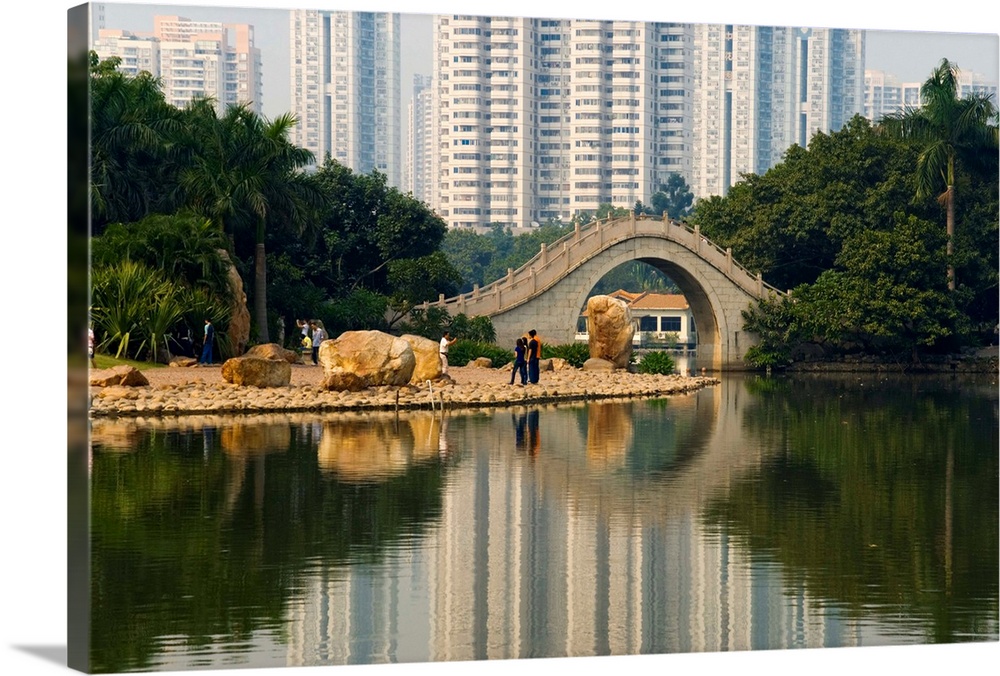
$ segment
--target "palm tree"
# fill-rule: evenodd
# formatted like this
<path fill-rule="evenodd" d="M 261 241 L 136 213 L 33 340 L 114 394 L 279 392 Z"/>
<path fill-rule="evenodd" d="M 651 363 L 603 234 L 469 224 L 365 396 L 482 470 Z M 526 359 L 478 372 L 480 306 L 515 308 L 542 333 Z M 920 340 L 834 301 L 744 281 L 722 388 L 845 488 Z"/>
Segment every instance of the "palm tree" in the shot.
<path fill-rule="evenodd" d="M 947 273 L 949 290 L 954 290 L 956 282 L 952 258 L 955 228 L 955 192 L 956 160 L 979 164 L 984 153 L 996 155 L 998 147 L 997 109 L 991 100 L 991 95 L 970 94 L 960 98 L 958 86 L 959 68 L 944 58 L 920 88 L 922 107 L 905 109 L 901 112 L 887 115 L 879 121 L 880 132 L 899 138 L 911 140 L 923 145 L 916 165 L 917 197 L 927 197 L 944 185 L 944 190 L 937 199 L 946 208 L 947 255 L 949 260 Z"/>
<path fill-rule="evenodd" d="M 236 242 L 251 233 L 254 246 L 254 316 L 260 342 L 268 342 L 265 236 L 269 222 L 301 232 L 307 226 L 312 209 L 321 204 L 322 194 L 300 169 L 312 161 L 313 153 L 292 144 L 286 139 L 296 120 L 292 114 L 286 114 L 270 121 L 251 111 L 247 105 L 229 107 L 221 118 L 217 118 L 211 101 L 202 100 L 189 107 L 188 113 L 192 121 L 192 137 L 187 141 L 193 149 L 193 161 L 181 170 L 178 184 L 184 200 L 190 207 L 210 218 Z"/>
<path fill-rule="evenodd" d="M 114 57 L 101 61 L 95 52 L 90 53 L 91 170 L 91 196 L 95 228 L 109 222 L 132 222 L 148 215 L 160 197 L 163 181 L 156 179 L 166 152 L 168 136 L 179 128 L 179 111 L 166 103 L 158 80 L 145 71 L 133 77 L 119 71 L 120 57 Z"/>

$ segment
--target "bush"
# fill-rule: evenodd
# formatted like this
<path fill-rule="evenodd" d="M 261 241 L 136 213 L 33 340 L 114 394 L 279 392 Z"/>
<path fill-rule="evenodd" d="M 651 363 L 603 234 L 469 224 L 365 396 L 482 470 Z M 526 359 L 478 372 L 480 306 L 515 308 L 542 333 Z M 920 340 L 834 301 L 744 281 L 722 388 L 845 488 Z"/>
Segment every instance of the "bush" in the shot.
<path fill-rule="evenodd" d="M 673 374 L 675 370 L 675 363 L 671 355 L 666 352 L 660 351 L 653 351 L 644 355 L 637 368 L 640 373 L 666 375 Z"/>
<path fill-rule="evenodd" d="M 401 323 L 393 330 L 393 334 L 409 334 L 421 336 L 435 341 L 439 341 L 446 327 L 450 326 L 449 322 L 450 318 L 446 309 L 434 306 L 430 306 L 425 310 L 419 307 L 411 309 L 407 321 Z"/>
<path fill-rule="evenodd" d="M 590 358 L 589 344 L 584 342 L 576 342 L 568 344 L 554 345 L 543 344 L 542 349 L 542 358 L 546 359 L 553 358 L 560 358 L 564 359 L 571 365 L 576 368 L 582 368 L 583 364 Z"/>
<path fill-rule="evenodd" d="M 514 357 L 513 352 L 493 344 L 459 339 L 449 349 L 449 364 L 457 367 L 466 365 L 478 357 L 489 357 L 492 361 L 493 367 L 502 366 L 512 362 Z"/>

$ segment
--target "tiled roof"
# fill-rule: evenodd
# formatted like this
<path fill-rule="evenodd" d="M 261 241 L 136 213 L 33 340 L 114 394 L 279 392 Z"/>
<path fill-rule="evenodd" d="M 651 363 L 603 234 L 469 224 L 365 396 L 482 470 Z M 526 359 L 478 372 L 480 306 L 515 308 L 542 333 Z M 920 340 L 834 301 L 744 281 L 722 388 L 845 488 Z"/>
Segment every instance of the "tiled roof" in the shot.
<path fill-rule="evenodd" d="M 685 297 L 679 294 L 664 294 L 649 292 L 633 293 L 620 289 L 607 295 L 624 301 L 628 304 L 631 310 L 687 310 L 689 305 Z M 586 309 L 581 316 L 587 316 Z"/>

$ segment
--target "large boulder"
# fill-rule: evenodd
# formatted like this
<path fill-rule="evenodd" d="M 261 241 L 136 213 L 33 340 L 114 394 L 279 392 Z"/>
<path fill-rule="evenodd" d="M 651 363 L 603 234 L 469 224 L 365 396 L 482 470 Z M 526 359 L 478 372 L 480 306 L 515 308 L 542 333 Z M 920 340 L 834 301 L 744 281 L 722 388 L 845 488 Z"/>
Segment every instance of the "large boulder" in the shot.
<path fill-rule="evenodd" d="M 470 366 L 476 368 L 485 368 L 487 369 L 492 368 L 493 363 L 491 358 L 485 357 L 477 357 L 468 364 Z"/>
<path fill-rule="evenodd" d="M 615 369 L 615 364 L 605 359 L 595 358 L 592 357 L 584 362 L 581 370 L 588 371 L 611 371 Z"/>
<path fill-rule="evenodd" d="M 442 376 L 438 342 L 424 337 L 410 334 L 405 334 L 400 337 L 409 344 L 415 359 L 415 365 L 409 383 L 418 384 L 428 380 L 435 381 Z"/>
<path fill-rule="evenodd" d="M 366 379 L 352 372 L 341 369 L 335 369 L 330 372 L 325 374 L 322 384 L 323 389 L 334 391 L 344 391 L 357 392 L 368 388 L 369 384 Z"/>
<path fill-rule="evenodd" d="M 295 364 L 299 363 L 299 354 L 295 351 L 286 349 L 276 343 L 268 343 L 251 347 L 244 356 L 286 361 L 291 364 Z"/>
<path fill-rule="evenodd" d="M 624 301 L 605 295 L 599 295 L 590 298 L 587 303 L 587 325 L 589 336 L 589 350 L 591 358 L 598 358 L 612 362 L 616 368 L 626 368 L 630 360 L 632 349 L 632 340 L 634 333 L 631 315 L 628 305 Z"/>
<path fill-rule="evenodd" d="M 227 273 L 232 299 L 230 309 L 230 316 L 226 334 L 233 349 L 233 353 L 239 355 L 244 353 L 249 340 L 251 319 L 247 304 L 247 297 L 244 291 L 242 279 L 225 250 L 217 250 L 227 268 Z"/>
<path fill-rule="evenodd" d="M 147 378 L 138 370 L 131 366 L 125 365 L 120 365 L 105 369 L 90 372 L 90 386 L 106 387 L 118 385 L 128 387 L 140 387 L 149 385 Z"/>
<path fill-rule="evenodd" d="M 413 350 L 406 340 L 378 331 L 349 331 L 342 334 L 336 339 L 323 341 L 319 349 L 319 360 L 324 370 L 324 389 L 332 389 L 336 379 L 343 378 L 342 373 L 347 372 L 359 377 L 366 387 L 387 385 L 396 386 L 406 385 L 410 382 L 416 363 Z"/>
<path fill-rule="evenodd" d="M 222 378 L 227 382 L 238 385 L 261 387 L 282 387 L 290 385 L 291 375 L 291 366 L 287 361 L 248 356 L 232 358 L 223 363 L 221 371 Z"/>

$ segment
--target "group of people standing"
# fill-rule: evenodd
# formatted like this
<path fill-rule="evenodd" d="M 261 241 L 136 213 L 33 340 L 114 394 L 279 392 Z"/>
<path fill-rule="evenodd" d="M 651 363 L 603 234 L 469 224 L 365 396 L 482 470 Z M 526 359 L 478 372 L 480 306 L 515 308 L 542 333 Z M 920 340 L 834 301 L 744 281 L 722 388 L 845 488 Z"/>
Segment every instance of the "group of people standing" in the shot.
<path fill-rule="evenodd" d="M 517 339 L 514 348 L 515 358 L 510 381 L 511 386 L 515 383 L 515 377 L 520 375 L 520 385 L 537 384 L 539 380 L 539 363 L 541 356 L 541 340 L 533 328 L 524 336 Z"/>
<path fill-rule="evenodd" d="M 539 383 L 539 364 L 542 348 L 542 341 L 533 328 L 523 336 L 517 339 L 514 350 L 515 358 L 511 374 L 510 385 L 514 384 L 516 375 L 520 375 L 520 385 L 535 384 Z M 449 347 L 456 342 L 457 338 L 451 337 L 450 332 L 445 330 L 439 344 L 439 351 L 442 373 L 448 375 L 448 357 Z"/>
<path fill-rule="evenodd" d="M 300 342 L 304 354 L 311 354 L 312 361 L 314 365 L 318 365 L 318 354 L 321 343 L 329 338 L 321 320 L 306 320 L 300 319 L 295 321 L 300 330 L 302 337 Z"/>

